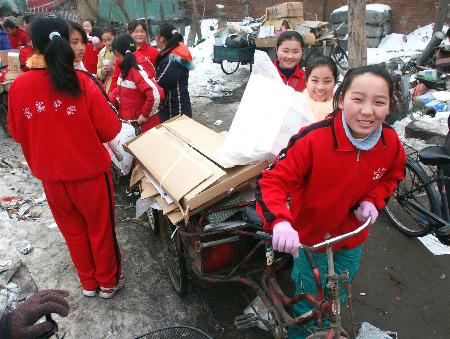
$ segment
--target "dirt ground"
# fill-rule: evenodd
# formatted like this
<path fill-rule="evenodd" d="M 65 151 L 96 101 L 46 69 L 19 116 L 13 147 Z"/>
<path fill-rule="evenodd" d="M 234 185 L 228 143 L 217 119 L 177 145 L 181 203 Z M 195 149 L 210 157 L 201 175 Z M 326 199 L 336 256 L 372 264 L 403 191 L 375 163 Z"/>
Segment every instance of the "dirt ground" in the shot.
<path fill-rule="evenodd" d="M 62 331 L 67 333 L 65 338 L 132 338 L 154 329 L 172 325 L 187 325 L 200 328 L 215 338 L 271 338 L 267 333 L 259 329 L 237 330 L 233 326 L 234 317 L 240 314 L 254 296 L 236 285 L 207 285 L 191 277 L 187 297 L 180 298 L 173 291 L 164 269 L 160 239 L 147 229 L 131 221 L 134 215 L 133 198 L 117 194 L 116 206 L 117 216 L 117 234 L 123 257 L 123 271 L 126 281 L 126 288 L 111 300 L 91 299 L 82 297 L 79 283 L 62 236 L 57 228 L 47 228 L 53 221 L 46 202 L 37 204 L 43 212 L 40 217 L 34 219 L 0 221 L 0 258 L 21 259 L 27 269 L 29 278 L 39 289 L 60 288 L 70 291 L 69 301 L 72 309 L 68 318 L 57 318 Z M 450 296 L 449 292 L 450 256 L 434 256 L 416 239 L 408 238 L 390 226 L 383 214 L 371 229 L 371 235 L 366 247 L 360 271 L 353 284 L 354 304 L 354 319 L 357 331 L 362 321 L 366 321 L 382 329 L 397 332 L 399 338 L 450 338 Z M 0 196 L 21 194 L 28 198 L 39 198 L 42 194 L 40 183 L 31 176 L 23 161 L 19 147 L 0 130 L 0 158 L 6 161 L 10 166 L 0 163 Z M 220 132 L 229 128 L 244 88 L 239 88 L 232 96 L 213 100 L 205 98 L 193 98 L 194 118 Z M 26 239 L 35 247 L 29 255 L 19 254 L 15 248 L 17 242 Z M 349 316 L 345 315 L 346 328 L 350 328 Z M 213 125 L 218 119 L 224 122 L 218 126 Z"/>

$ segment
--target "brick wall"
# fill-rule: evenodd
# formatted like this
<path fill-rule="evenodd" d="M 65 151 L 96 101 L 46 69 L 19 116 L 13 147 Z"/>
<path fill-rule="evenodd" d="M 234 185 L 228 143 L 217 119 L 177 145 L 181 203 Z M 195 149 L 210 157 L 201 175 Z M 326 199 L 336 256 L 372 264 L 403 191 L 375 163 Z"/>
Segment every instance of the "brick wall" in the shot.
<path fill-rule="evenodd" d="M 416 1 L 394 0 L 367 0 L 366 4 L 375 3 L 382 3 L 388 5 L 392 8 L 392 16 L 391 23 L 392 31 L 398 33 L 408 33 L 421 26 L 434 22 L 436 18 L 437 12 L 438 0 L 420 0 Z M 225 5 L 225 9 L 228 17 L 233 20 L 240 20 L 243 18 L 245 5 L 249 4 L 249 12 L 252 17 L 259 17 L 263 15 L 266 7 L 283 2 L 283 0 L 274 1 L 272 0 L 206 0 L 205 12 L 207 17 L 214 17 L 216 3 Z M 329 14 L 333 10 L 339 7 L 347 4 L 347 0 L 329 0 L 329 7 L 328 11 L 323 7 L 327 0 L 303 0 L 305 20 L 320 20 L 329 21 Z M 200 14 L 203 10 L 202 5 L 202 1 L 197 1 Z M 327 12 L 324 20 L 324 10 Z"/>

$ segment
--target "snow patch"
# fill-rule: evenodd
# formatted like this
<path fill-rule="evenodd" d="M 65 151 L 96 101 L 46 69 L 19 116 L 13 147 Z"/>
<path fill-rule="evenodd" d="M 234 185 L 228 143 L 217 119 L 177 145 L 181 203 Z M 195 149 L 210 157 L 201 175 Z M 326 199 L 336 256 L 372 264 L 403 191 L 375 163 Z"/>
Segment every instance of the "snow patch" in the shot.
<path fill-rule="evenodd" d="M 387 12 L 391 10 L 391 7 L 387 5 L 383 4 L 379 4 L 375 3 L 376 4 L 367 4 L 366 7 L 366 11 L 373 11 L 383 13 L 383 12 Z M 332 13 L 345 12 L 349 11 L 348 10 L 348 6 L 343 6 L 333 11 Z"/>

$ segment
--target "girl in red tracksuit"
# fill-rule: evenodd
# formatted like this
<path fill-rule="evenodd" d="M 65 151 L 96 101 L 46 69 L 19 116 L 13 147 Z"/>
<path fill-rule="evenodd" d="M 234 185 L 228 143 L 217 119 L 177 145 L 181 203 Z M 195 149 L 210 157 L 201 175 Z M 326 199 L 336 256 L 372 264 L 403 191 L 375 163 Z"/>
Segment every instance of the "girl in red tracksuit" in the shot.
<path fill-rule="evenodd" d="M 290 86 L 300 92 L 304 90 L 306 86 L 305 79 L 305 72 L 300 67 L 301 60 L 304 44 L 302 36 L 297 31 L 286 31 L 281 33 L 277 40 L 277 45 L 276 50 L 277 58 L 274 63 L 284 83 Z"/>
<path fill-rule="evenodd" d="M 136 51 L 134 54 L 142 60 L 145 60 L 145 63 L 151 63 L 151 68 L 155 68 L 156 60 L 158 54 L 158 50 L 146 43 L 148 31 L 144 20 L 132 20 L 128 25 L 128 32 L 133 39 L 136 46 Z M 121 72 L 119 62 L 116 60 L 112 81 L 110 89 L 111 91 L 115 89 L 117 85 L 117 80 Z M 154 75 L 151 76 L 154 77 Z"/>
<path fill-rule="evenodd" d="M 365 66 L 348 71 L 343 82 L 335 94 L 335 111 L 333 116 L 304 128 L 294 135 L 285 149 L 281 151 L 275 163 L 269 166 L 258 179 L 256 194 L 258 212 L 264 221 L 264 228 L 273 233 L 273 248 L 278 251 L 290 253 L 295 257 L 292 278 L 296 285 L 296 293 L 300 293 L 303 287 L 306 292 L 317 295 L 313 274 L 302 251 L 298 251 L 300 243 L 310 246 L 323 241 L 327 232 L 333 237 L 354 230 L 370 215 L 374 222 L 398 183 L 404 176 L 405 152 L 396 132 L 383 122 L 392 107 L 393 83 L 387 71 L 377 66 Z M 348 270 L 352 280 L 358 269 L 364 243 L 368 237 L 368 229 L 358 235 L 347 239 L 333 246 L 336 274 Z M 324 279 L 327 269 L 326 253 L 313 253 Z M 294 305 L 295 317 L 303 314 L 312 308 L 308 302 L 303 301 Z M 290 338 L 304 338 L 306 334 L 297 329 L 290 334 Z M 290 209 L 285 205 L 289 195 L 291 199 Z M 341 301 L 345 301 L 345 294 L 342 289 Z"/>
<path fill-rule="evenodd" d="M 155 72 L 150 63 L 148 63 L 138 55 L 133 54 L 136 50 L 136 46 L 132 38 L 128 34 L 123 34 L 115 38 L 113 42 L 112 48 L 115 54 L 116 58 L 120 63 L 121 74 L 118 80 L 116 89 L 110 93 L 110 99 L 119 108 L 120 118 L 130 122 L 136 122 L 140 127 L 140 131 L 143 132 L 159 124 L 160 120 L 158 111 L 160 103 L 164 100 L 164 93 L 162 89 L 156 82 L 154 78 Z M 149 66 L 153 69 L 148 71 Z"/>
<path fill-rule="evenodd" d="M 31 27 L 31 36 L 36 53 L 28 60 L 27 65 L 30 70 L 17 78 L 12 84 L 9 94 L 8 123 L 11 135 L 21 146 L 27 162 L 34 176 L 41 180 L 53 216 L 66 241 L 73 262 L 79 276 L 84 296 L 93 297 L 99 292 L 101 298 L 111 298 L 123 285 L 121 274 L 121 258 L 115 232 L 114 190 L 109 168 L 111 160 L 103 144 L 114 139 L 121 129 L 121 123 L 96 84 L 85 73 L 73 69 L 74 54 L 69 43 L 69 27 L 65 20 L 53 14 L 47 14 L 35 19 Z"/>

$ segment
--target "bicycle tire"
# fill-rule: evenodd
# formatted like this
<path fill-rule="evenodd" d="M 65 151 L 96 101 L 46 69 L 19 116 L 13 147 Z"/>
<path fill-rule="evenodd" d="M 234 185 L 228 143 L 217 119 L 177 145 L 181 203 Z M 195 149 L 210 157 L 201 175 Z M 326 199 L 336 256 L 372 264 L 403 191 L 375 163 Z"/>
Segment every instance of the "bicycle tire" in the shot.
<path fill-rule="evenodd" d="M 240 62 L 232 62 L 225 60 L 224 59 L 221 63 L 221 68 L 223 72 L 227 75 L 230 75 L 236 72 L 238 69 L 240 65 Z"/>
<path fill-rule="evenodd" d="M 178 295 L 182 296 L 186 295 L 188 282 L 187 275 L 187 268 L 181 241 L 176 233 L 172 238 L 172 234 L 175 230 L 175 226 L 170 221 L 167 216 L 163 216 L 161 210 L 159 217 L 163 219 L 160 225 L 160 234 L 163 247 L 164 264 L 173 288 Z"/>
<path fill-rule="evenodd" d="M 416 237 L 420 237 L 426 235 L 432 231 L 433 227 L 432 222 L 419 212 L 405 205 L 406 199 L 414 199 L 415 202 L 419 203 L 431 212 L 439 215 L 439 202 L 437 193 L 432 183 L 425 185 L 429 180 L 428 176 L 425 171 L 418 162 L 408 157 L 405 166 L 405 178 L 399 184 L 393 195 L 384 209 L 387 217 L 393 226 L 405 234 Z M 423 187 L 415 192 L 409 193 L 414 188 Z"/>

